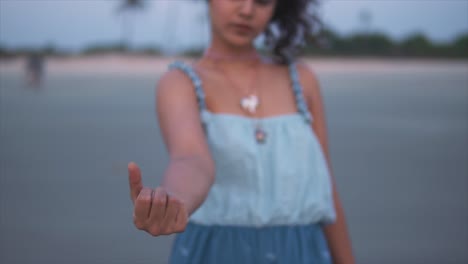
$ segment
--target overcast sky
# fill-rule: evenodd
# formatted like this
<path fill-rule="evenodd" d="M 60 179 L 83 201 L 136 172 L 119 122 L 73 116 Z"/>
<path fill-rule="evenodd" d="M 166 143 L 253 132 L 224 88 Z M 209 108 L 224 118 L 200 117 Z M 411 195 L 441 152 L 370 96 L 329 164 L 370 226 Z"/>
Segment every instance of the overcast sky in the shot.
<path fill-rule="evenodd" d="M 8 47 L 29 47 L 40 46 L 50 43 L 62 48 L 73 50 L 79 50 L 91 44 L 118 42 L 122 36 L 122 18 L 116 11 L 120 0 L 0 0 L 0 45 Z M 449 41 L 461 32 L 468 32 L 468 0 L 324 0 L 319 10 L 324 22 L 342 34 L 348 34 L 363 28 L 358 16 L 364 9 L 371 14 L 370 26 L 371 30 L 383 32 L 398 40 L 414 32 L 424 32 L 433 40 L 439 42 Z M 134 19 L 135 30 L 132 39 L 133 46 L 145 46 L 156 45 L 167 50 L 183 48 L 193 45 L 203 45 L 208 41 L 206 7 L 204 1 L 175 0 L 150 0 L 147 5 Z"/>

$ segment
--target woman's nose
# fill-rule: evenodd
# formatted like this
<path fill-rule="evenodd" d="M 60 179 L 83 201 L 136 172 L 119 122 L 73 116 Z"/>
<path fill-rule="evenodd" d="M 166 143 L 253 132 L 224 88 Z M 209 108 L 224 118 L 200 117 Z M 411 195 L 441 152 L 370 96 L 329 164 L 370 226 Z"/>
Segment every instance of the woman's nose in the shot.
<path fill-rule="evenodd" d="M 240 11 L 241 15 L 246 16 L 251 16 L 253 15 L 254 7 L 254 1 L 256 0 L 244 0 L 242 1 L 241 2 L 241 9 Z"/>

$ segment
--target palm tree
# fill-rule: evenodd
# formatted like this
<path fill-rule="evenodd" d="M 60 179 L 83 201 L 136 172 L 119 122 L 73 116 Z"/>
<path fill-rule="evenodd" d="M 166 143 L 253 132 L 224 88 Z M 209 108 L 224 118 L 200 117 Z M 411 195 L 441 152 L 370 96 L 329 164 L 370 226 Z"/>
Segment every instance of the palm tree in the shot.
<path fill-rule="evenodd" d="M 131 49 L 132 42 L 134 30 L 134 17 L 136 12 L 140 11 L 145 8 L 144 0 L 122 0 L 117 9 L 118 14 L 122 17 L 122 39 L 121 41 L 124 48 Z"/>
<path fill-rule="evenodd" d="M 368 35 L 370 32 L 372 21 L 372 14 L 369 10 L 365 9 L 361 9 L 359 13 L 359 19 L 363 29 Z"/>
<path fill-rule="evenodd" d="M 369 45 L 369 40 L 371 32 L 372 19 L 372 15 L 370 11 L 366 9 L 362 9 L 359 14 L 359 19 L 361 24 L 363 28 L 364 34 L 363 33 L 364 37 L 363 49 L 365 53 L 370 48 Z"/>

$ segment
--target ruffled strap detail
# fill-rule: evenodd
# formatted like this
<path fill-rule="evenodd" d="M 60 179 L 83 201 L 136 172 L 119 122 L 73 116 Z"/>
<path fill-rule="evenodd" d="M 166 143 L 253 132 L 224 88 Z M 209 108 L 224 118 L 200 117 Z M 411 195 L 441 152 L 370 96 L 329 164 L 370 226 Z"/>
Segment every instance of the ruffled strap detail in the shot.
<path fill-rule="evenodd" d="M 176 69 L 178 69 L 184 72 L 189 77 L 192 82 L 193 86 L 194 86 L 198 104 L 200 111 L 203 112 L 207 109 L 205 99 L 205 94 L 202 87 L 202 81 L 201 79 L 192 67 L 181 61 L 173 61 L 169 66 L 169 70 Z"/>
<path fill-rule="evenodd" d="M 299 80 L 299 77 L 296 63 L 292 61 L 289 65 L 289 70 L 290 76 L 295 97 L 298 110 L 298 111 L 304 118 L 307 123 L 311 123 L 313 121 L 313 117 L 308 109 L 306 101 L 304 97 L 303 90 Z"/>

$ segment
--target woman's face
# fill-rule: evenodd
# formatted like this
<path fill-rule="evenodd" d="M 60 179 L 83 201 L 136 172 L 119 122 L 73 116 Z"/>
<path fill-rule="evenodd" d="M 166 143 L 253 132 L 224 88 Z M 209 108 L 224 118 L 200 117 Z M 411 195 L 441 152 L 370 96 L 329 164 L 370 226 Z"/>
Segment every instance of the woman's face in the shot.
<path fill-rule="evenodd" d="M 230 44 L 236 46 L 243 46 L 250 45 L 256 37 L 264 31 L 274 13 L 277 0 L 209 0 L 211 21 L 212 29 L 214 34 Z"/>

